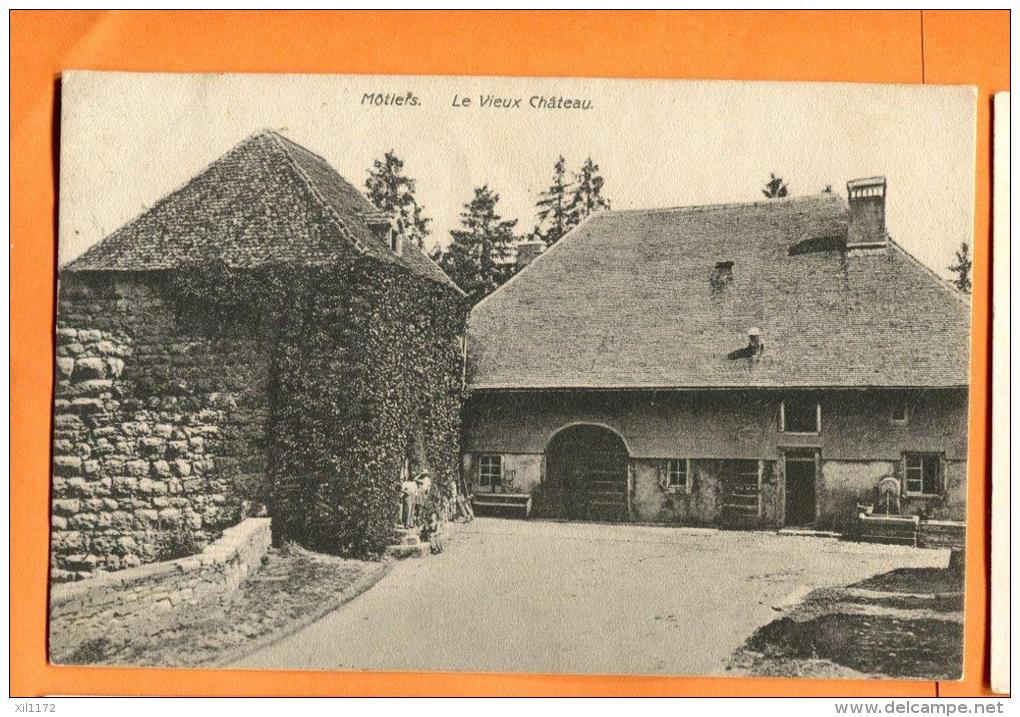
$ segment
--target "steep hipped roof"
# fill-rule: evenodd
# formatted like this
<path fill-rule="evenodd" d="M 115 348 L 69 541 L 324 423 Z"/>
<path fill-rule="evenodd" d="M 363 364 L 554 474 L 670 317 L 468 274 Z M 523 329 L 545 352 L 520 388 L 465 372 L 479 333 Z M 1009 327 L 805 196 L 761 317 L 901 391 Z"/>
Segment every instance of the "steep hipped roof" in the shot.
<path fill-rule="evenodd" d="M 470 312 L 468 386 L 473 389 L 609 388 L 948 387 L 968 384 L 969 304 L 962 295 L 895 244 L 875 254 L 847 254 L 844 248 L 848 217 L 847 204 L 834 194 L 739 204 L 642 211 L 603 212 L 592 216 Z M 750 328 L 759 328 L 765 348 L 757 361 L 728 355 L 748 346 Z"/>
<path fill-rule="evenodd" d="M 453 283 L 435 263 L 406 241 L 399 257 L 366 225 L 366 218 L 378 211 L 322 158 L 269 130 L 244 140 L 188 182 L 64 267 L 64 271 L 143 271 L 169 269 L 196 262 L 219 260 L 233 267 L 251 267 L 270 262 L 313 264 L 331 261 L 354 249 L 382 261 L 399 263 L 415 273 L 456 289 Z"/>

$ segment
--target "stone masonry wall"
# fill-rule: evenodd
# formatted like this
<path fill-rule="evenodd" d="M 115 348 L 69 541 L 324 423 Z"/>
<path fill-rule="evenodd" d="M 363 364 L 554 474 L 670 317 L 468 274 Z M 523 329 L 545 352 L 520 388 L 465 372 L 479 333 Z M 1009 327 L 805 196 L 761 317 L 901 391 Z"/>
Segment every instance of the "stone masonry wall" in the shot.
<path fill-rule="evenodd" d="M 723 484 L 724 462 L 716 460 L 690 460 L 691 492 L 681 489 L 666 489 L 660 484 L 662 465 L 662 459 L 631 459 L 633 484 L 632 505 L 634 519 L 644 521 L 704 526 L 721 524 L 723 520 Z M 761 510 L 759 526 L 778 526 L 782 515 L 780 503 L 781 478 L 778 471 L 778 461 L 759 461 L 761 476 Z"/>
<path fill-rule="evenodd" d="M 197 555 L 96 576 L 85 580 L 53 586 L 50 595 L 50 660 L 58 664 L 75 661 L 75 651 L 89 643 L 100 639 L 113 644 L 132 641 L 140 636 L 153 637 L 172 629 L 180 613 L 229 595 L 250 575 L 257 571 L 272 542 L 269 518 L 250 518 L 224 531 L 219 539 Z"/>
<path fill-rule="evenodd" d="M 214 541 L 224 528 L 235 524 L 260 502 L 266 466 L 264 443 L 269 362 L 251 337 L 243 333 L 214 335 L 198 330 L 193 317 L 178 315 L 158 275 L 105 274 L 62 276 L 57 314 L 52 497 L 52 581 L 61 582 L 174 557 Z"/>

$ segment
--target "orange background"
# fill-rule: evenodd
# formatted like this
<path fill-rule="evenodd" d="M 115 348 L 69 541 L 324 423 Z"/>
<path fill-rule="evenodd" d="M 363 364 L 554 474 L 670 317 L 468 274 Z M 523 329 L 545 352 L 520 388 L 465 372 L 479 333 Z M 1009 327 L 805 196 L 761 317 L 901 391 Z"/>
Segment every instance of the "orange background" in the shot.
<path fill-rule="evenodd" d="M 1009 89 L 1009 12 L 1003 11 L 574 12 L 257 12 L 15 11 L 10 15 L 11 184 L 11 521 L 10 690 L 12 695 L 70 694 L 257 695 L 471 694 L 476 695 L 831 695 L 884 696 L 987 695 L 989 542 L 988 419 L 991 93 Z M 970 84 L 979 86 L 973 293 L 974 300 L 965 664 L 965 680 L 955 683 L 768 679 L 506 675 L 263 672 L 52 667 L 45 662 L 48 517 L 59 106 L 57 92 L 61 69 L 140 71 L 444 74 L 844 81 L 852 82 Z"/>

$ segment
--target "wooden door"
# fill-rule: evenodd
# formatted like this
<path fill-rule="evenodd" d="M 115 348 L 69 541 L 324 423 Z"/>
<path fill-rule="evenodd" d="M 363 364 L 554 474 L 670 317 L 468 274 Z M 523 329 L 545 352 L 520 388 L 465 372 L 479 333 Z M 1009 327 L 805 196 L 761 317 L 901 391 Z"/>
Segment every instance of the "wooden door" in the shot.
<path fill-rule="evenodd" d="M 552 493 L 558 495 L 560 515 L 569 519 L 620 521 L 629 519 L 628 454 L 622 439 L 610 430 L 595 425 L 579 425 L 566 428 L 554 437 L 546 451 L 547 477 Z"/>
<path fill-rule="evenodd" d="M 816 520 L 816 501 L 817 457 L 814 452 L 798 452 L 788 452 L 785 456 L 785 478 L 784 525 L 799 527 L 813 526 Z"/>

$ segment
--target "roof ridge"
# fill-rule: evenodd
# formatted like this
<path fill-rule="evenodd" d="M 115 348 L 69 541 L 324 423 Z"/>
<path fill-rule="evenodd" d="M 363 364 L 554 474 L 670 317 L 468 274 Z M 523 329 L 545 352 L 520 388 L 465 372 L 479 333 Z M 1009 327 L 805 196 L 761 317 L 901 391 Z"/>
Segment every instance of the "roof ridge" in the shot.
<path fill-rule="evenodd" d="M 757 200 L 745 202 L 733 202 L 652 208 L 619 209 L 607 210 L 596 213 L 601 216 L 616 215 L 655 214 L 693 212 L 703 212 L 745 207 L 744 208 L 760 206 L 765 207 L 791 203 L 832 198 L 835 203 L 842 203 L 841 198 L 834 193 L 826 192 L 820 192 L 816 194 Z"/>
<path fill-rule="evenodd" d="M 369 253 L 364 244 L 352 233 L 333 207 L 322 195 L 317 186 L 294 156 L 291 149 L 298 149 L 312 156 L 337 175 L 340 180 L 346 183 L 356 192 L 361 193 L 331 166 L 324 157 L 302 145 L 297 143 L 274 130 L 268 129 L 259 133 L 268 137 L 286 158 L 287 162 L 296 172 L 314 198 L 338 227 L 342 234 L 345 234 L 358 252 L 365 256 Z M 454 289 L 463 295 L 467 295 L 425 251 L 414 246 L 413 250 L 417 252 L 440 272 Z M 406 262 L 394 261 L 399 266 L 412 271 Z M 431 278 L 438 283 L 438 279 Z"/>
<path fill-rule="evenodd" d="M 356 237 L 352 233 L 333 207 L 325 199 L 314 183 L 297 161 L 285 143 L 297 145 L 273 130 L 265 130 L 258 136 L 265 135 L 284 156 L 289 166 L 293 169 L 324 212 L 334 223 L 340 232 L 354 247 L 361 254 L 366 254 L 367 250 L 363 243 Z M 305 150 L 320 160 L 326 162 L 323 158 L 309 150 Z"/>
<path fill-rule="evenodd" d="M 552 253 L 568 239 L 586 225 L 598 219 L 618 215 L 652 215 L 670 213 L 688 213 L 728 209 L 741 207 L 766 206 L 774 206 L 778 203 L 786 204 L 811 200 L 827 199 L 831 196 L 834 203 L 843 204 L 841 197 L 833 193 L 821 192 L 817 194 L 740 202 L 659 208 L 649 208 L 595 211 L 587 216 L 507 281 L 476 304 L 473 310 L 479 308 L 493 296 L 513 284 L 515 280 Z"/>

